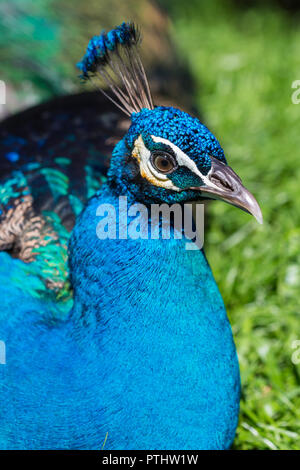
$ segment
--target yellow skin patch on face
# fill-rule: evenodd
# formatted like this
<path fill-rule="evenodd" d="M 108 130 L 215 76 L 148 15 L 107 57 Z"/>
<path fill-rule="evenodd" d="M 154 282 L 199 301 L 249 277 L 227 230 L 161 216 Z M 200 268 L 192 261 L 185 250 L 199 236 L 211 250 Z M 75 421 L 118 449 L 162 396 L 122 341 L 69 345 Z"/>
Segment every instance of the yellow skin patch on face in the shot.
<path fill-rule="evenodd" d="M 161 173 L 154 168 L 151 162 L 151 151 L 145 146 L 141 134 L 135 142 L 132 154 L 139 162 L 141 176 L 145 178 L 153 185 L 167 189 L 177 191 L 181 191 L 182 189 L 177 187 L 168 177 L 166 174 Z M 156 142 L 165 144 L 171 147 L 176 156 L 177 164 L 180 166 L 184 166 L 201 179 L 206 187 L 218 190 L 218 187 L 209 178 L 210 172 L 206 175 L 202 174 L 197 167 L 195 162 L 178 147 L 166 139 L 151 135 L 151 138 Z"/>
<path fill-rule="evenodd" d="M 137 159 L 140 164 L 140 159 L 139 155 L 137 151 L 133 150 L 132 155 L 133 157 Z"/>
<path fill-rule="evenodd" d="M 165 187 L 165 185 L 157 180 L 153 177 L 149 177 L 149 175 L 147 175 L 142 169 L 141 172 L 142 177 L 146 178 L 150 183 L 156 186 L 163 187 Z"/>
<path fill-rule="evenodd" d="M 167 189 L 171 189 L 177 191 L 181 188 L 177 188 L 167 176 L 159 172 L 152 166 L 151 161 L 151 154 L 150 150 L 146 147 L 144 143 L 141 134 L 136 140 L 133 148 L 132 155 L 139 163 L 141 176 L 151 183 L 152 185 L 160 187 Z"/>
<path fill-rule="evenodd" d="M 141 160 L 139 152 L 140 148 L 139 148 L 140 146 L 138 142 L 134 149 L 132 153 L 132 156 L 137 159 L 137 160 L 141 165 Z M 140 172 L 142 177 L 147 179 L 151 184 L 157 185 L 156 183 L 156 179 L 154 178 L 149 178 L 146 173 L 140 165 Z"/>

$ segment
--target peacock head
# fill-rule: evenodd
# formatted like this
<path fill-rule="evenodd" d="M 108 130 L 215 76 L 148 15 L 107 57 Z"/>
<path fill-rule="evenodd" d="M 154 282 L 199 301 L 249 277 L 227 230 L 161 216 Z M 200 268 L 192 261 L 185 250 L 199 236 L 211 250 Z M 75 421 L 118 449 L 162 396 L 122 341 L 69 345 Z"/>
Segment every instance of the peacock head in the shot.
<path fill-rule="evenodd" d="M 124 23 L 108 33 L 104 33 L 91 39 L 84 57 L 77 65 L 81 70 L 83 79 L 91 79 L 110 100 L 130 117 L 131 125 L 125 137 L 115 149 L 109 173 L 109 180 L 134 195 L 135 199 L 141 202 L 161 202 L 168 203 L 197 201 L 205 199 L 220 199 L 240 208 L 254 216 L 262 224 L 262 213 L 254 196 L 243 186 L 240 178 L 228 165 L 222 148 L 215 136 L 195 117 L 174 107 L 154 106 L 145 72 L 139 56 L 138 48 L 140 41 L 140 35 L 136 27 L 131 23 Z"/>

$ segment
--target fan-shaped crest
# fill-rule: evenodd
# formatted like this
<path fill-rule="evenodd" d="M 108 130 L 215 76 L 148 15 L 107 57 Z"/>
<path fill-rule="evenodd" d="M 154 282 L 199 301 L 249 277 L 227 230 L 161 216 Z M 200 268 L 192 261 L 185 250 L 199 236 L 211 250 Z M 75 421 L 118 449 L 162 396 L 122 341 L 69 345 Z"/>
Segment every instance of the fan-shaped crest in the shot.
<path fill-rule="evenodd" d="M 124 112 L 128 115 L 139 111 L 144 108 L 153 109 L 153 104 L 148 81 L 139 54 L 138 47 L 140 43 L 140 33 L 133 23 L 124 23 L 107 33 L 103 32 L 100 36 L 94 36 L 89 42 L 86 53 L 82 59 L 77 65 L 82 72 L 81 78 L 85 79 L 89 79 L 93 80 L 96 86 L 116 105 Z M 103 90 L 103 81 L 109 89 L 111 93 Z"/>

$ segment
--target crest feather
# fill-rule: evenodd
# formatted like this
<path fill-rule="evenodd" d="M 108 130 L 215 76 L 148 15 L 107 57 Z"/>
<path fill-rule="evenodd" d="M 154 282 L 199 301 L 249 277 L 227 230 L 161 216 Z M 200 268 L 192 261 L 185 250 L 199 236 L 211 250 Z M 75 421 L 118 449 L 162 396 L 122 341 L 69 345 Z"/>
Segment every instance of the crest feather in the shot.
<path fill-rule="evenodd" d="M 81 78 L 85 80 L 91 79 L 100 90 L 117 106 L 128 115 L 145 108 L 150 109 L 154 108 L 147 78 L 140 58 L 138 49 L 140 42 L 140 34 L 138 28 L 132 23 L 124 23 L 107 33 L 103 32 L 100 36 L 94 36 L 89 42 L 86 53 L 77 66 L 82 71 Z M 110 90 L 111 95 L 102 89 L 103 81 Z"/>

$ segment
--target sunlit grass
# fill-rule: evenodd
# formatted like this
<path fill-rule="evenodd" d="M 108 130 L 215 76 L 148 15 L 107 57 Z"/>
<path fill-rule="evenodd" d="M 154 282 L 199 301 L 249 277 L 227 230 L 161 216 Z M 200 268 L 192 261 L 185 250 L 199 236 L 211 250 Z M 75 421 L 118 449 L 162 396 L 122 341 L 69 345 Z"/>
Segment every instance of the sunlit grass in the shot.
<path fill-rule="evenodd" d="M 300 449 L 300 365 L 294 365 L 291 360 L 293 340 L 300 339 L 300 199 L 300 107 L 291 103 L 292 82 L 300 77 L 300 22 L 295 16 L 275 8 L 238 9 L 234 7 L 223 7 L 227 2 L 174 2 L 169 2 L 174 22 L 172 28 L 173 36 L 181 52 L 186 56 L 197 85 L 197 103 L 206 123 L 220 140 L 225 150 L 229 163 L 242 178 L 248 189 L 254 193 L 262 208 L 265 223 L 262 227 L 244 213 L 219 202 L 210 203 L 210 226 L 206 236 L 206 251 L 225 302 L 232 323 L 240 361 L 243 389 L 240 422 L 235 443 L 236 449 Z"/>

